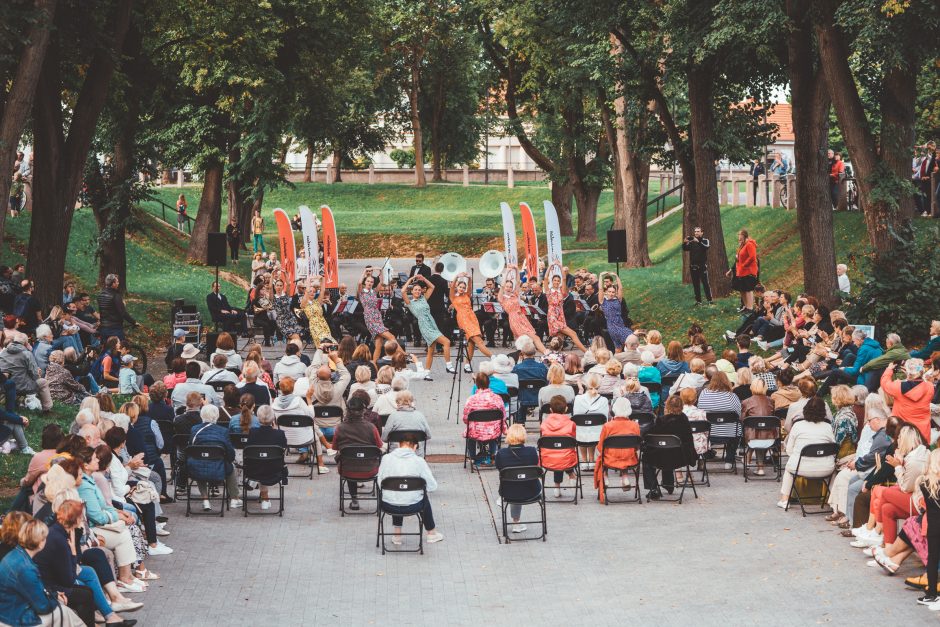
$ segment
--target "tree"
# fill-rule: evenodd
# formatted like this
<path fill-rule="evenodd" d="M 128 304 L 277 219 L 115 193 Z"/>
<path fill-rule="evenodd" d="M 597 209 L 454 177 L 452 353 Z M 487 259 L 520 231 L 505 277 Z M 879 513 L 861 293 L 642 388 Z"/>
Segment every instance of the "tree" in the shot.
<path fill-rule="evenodd" d="M 28 28 L 26 35 L 18 43 L 21 50 L 18 56 L 11 55 L 2 60 L 0 72 L 4 84 L 9 84 L 9 90 L 5 92 L 0 91 L 0 172 L 8 173 L 12 170 L 19 141 L 30 112 L 39 77 L 51 36 L 51 28 L 57 4 L 56 0 L 35 0 L 32 6 L 25 10 L 12 3 L 4 6 L 0 18 L 8 26 L 10 33 L 19 33 L 21 28 Z M 8 199 L 12 180 L 8 175 L 0 176 L 0 199 Z M 0 250 L 2 246 L 7 211 L 0 212 Z"/>

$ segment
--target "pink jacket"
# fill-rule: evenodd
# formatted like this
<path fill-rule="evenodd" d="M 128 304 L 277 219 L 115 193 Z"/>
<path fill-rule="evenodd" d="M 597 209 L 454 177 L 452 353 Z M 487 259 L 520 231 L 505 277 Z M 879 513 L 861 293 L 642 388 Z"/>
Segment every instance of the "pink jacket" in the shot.
<path fill-rule="evenodd" d="M 470 396 L 465 403 L 463 413 L 463 422 L 469 426 L 465 431 L 464 436 L 481 441 L 488 441 L 498 438 L 501 431 L 501 424 L 505 419 L 505 408 L 502 398 L 488 389 L 478 389 L 476 393 Z M 497 410 L 498 409 L 503 419 L 496 421 L 468 423 L 468 417 L 471 411 L 486 410 Z"/>

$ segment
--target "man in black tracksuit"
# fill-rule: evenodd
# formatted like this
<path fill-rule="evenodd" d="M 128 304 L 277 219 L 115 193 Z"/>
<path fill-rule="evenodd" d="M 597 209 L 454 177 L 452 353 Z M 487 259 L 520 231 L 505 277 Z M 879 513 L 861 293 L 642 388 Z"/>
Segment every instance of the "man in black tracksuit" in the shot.
<path fill-rule="evenodd" d="M 687 236 L 683 244 L 683 250 L 689 252 L 689 258 L 691 277 L 697 306 L 701 304 L 701 288 L 703 288 L 708 305 L 712 303 L 712 297 L 708 278 L 707 259 L 707 254 L 710 244 L 708 239 L 703 237 L 702 227 L 694 227 L 693 236 Z"/>

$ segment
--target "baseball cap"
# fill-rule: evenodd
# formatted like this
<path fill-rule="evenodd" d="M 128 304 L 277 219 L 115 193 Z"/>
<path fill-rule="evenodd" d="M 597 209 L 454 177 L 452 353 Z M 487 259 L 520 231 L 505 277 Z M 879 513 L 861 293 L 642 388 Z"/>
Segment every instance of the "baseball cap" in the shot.
<path fill-rule="evenodd" d="M 124 364 L 128 364 L 134 362 L 137 358 L 132 355 L 127 354 L 129 355 L 124 355 L 122 358 L 122 363 Z"/>
<path fill-rule="evenodd" d="M 180 328 L 176 328 L 178 329 L 175 329 L 173 334 L 174 338 L 178 339 L 185 336 L 187 334 L 185 329 Z"/>

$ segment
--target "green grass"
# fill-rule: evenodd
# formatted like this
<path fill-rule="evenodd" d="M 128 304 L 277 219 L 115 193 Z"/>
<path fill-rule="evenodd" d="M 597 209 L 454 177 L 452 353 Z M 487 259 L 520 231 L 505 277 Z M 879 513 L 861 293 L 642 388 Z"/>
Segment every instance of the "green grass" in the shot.
<path fill-rule="evenodd" d="M 29 456 L 16 452 L 8 455 L 0 455 L 0 512 L 5 512 L 18 488 L 18 481 L 25 475 L 30 460 Z M 29 425 L 25 430 L 28 442 L 34 450 L 39 451 L 42 430 L 47 424 L 56 423 L 67 433 L 76 413 L 75 407 L 55 403 L 51 412 L 44 415 L 34 412 L 22 412 L 29 420 Z"/>

